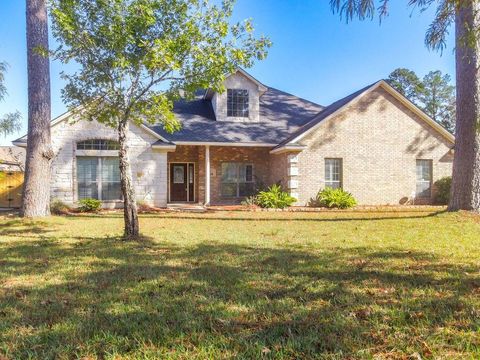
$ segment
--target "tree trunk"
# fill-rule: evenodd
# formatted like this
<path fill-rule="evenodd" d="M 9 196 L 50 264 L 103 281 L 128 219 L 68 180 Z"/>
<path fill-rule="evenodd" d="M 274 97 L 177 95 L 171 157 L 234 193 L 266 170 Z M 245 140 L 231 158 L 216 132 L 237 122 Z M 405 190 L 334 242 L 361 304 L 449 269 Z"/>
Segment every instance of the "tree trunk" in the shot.
<path fill-rule="evenodd" d="M 40 217 L 49 215 L 50 195 L 50 182 L 51 162 L 54 155 L 51 146 L 50 123 L 51 116 L 50 81 L 49 58 L 38 53 L 38 49 L 48 49 L 48 22 L 46 4 L 46 0 L 26 0 L 27 45 L 28 75 L 28 127 L 25 177 L 22 205 L 22 215 L 26 217 Z"/>
<path fill-rule="evenodd" d="M 139 225 L 135 191 L 133 184 L 130 163 L 128 155 L 127 142 L 127 133 L 128 119 L 121 119 L 118 129 L 119 143 L 120 150 L 119 151 L 121 186 L 124 204 L 124 237 L 127 239 L 134 239 L 139 237 Z"/>
<path fill-rule="evenodd" d="M 473 34 L 471 29 L 478 29 L 480 22 L 477 14 L 480 9 L 480 1 L 474 0 L 463 3 L 457 11 L 456 18 L 456 77 L 457 81 L 456 88 L 457 93 L 456 112 L 457 116 L 456 125 L 456 138 L 451 196 L 449 210 L 453 211 L 462 209 L 480 211 L 480 126 L 480 110 L 479 53 L 480 48 L 478 38 L 472 44 L 467 42 Z"/>

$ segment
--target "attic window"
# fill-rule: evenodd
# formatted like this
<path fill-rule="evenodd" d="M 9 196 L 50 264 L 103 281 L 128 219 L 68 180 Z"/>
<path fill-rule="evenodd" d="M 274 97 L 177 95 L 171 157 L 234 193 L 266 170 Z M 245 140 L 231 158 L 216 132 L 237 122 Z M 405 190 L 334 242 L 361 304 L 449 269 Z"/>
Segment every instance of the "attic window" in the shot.
<path fill-rule="evenodd" d="M 110 140 L 96 139 L 91 139 L 93 140 L 89 140 L 78 142 L 77 145 L 77 150 L 119 150 L 119 146 L 118 142 Z"/>
<path fill-rule="evenodd" d="M 248 90 L 238 89 L 227 89 L 227 117 L 249 117 L 249 95 Z"/>

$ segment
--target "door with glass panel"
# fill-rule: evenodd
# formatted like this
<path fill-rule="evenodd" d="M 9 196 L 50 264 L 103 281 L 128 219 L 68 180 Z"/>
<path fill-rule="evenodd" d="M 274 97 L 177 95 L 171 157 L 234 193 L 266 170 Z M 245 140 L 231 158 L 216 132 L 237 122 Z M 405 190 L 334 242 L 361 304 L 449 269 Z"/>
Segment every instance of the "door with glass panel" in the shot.
<path fill-rule="evenodd" d="M 170 166 L 170 202 L 194 202 L 195 192 L 194 194 L 195 178 L 194 163 L 171 163 Z"/>

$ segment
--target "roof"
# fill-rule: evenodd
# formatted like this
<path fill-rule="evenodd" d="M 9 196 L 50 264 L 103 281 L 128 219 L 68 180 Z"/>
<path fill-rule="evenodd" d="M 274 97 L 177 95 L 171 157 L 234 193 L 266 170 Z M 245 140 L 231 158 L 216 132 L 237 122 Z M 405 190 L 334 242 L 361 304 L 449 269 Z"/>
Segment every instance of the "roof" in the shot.
<path fill-rule="evenodd" d="M 168 134 L 161 125 L 148 126 L 168 141 L 175 142 L 213 142 L 230 143 L 234 142 L 249 143 L 259 143 L 276 145 L 309 121 L 324 108 L 320 105 L 273 88 L 268 88 L 260 98 L 259 122 L 238 122 L 216 121 L 211 102 L 200 96 L 191 101 L 180 101 L 174 104 L 174 113 L 182 124 L 182 129 L 172 134 Z"/>
<path fill-rule="evenodd" d="M 291 142 L 297 137 L 315 126 L 319 123 L 345 106 L 353 100 L 368 90 L 376 86 L 380 82 L 375 82 L 331 104 L 326 107 L 312 119 L 301 127 L 287 138 L 282 141 L 277 147 L 280 147 Z"/>
<path fill-rule="evenodd" d="M 25 159 L 26 155 L 25 149 L 14 146 L 0 146 L 0 171 L 16 171 L 23 170 L 25 166 Z"/>
<path fill-rule="evenodd" d="M 455 140 L 453 135 L 427 115 L 414 104 L 383 80 L 378 81 L 363 88 L 325 107 L 315 103 L 271 87 L 266 87 L 243 70 L 238 70 L 263 88 L 259 103 L 259 121 L 252 122 L 217 121 L 210 99 L 205 96 L 206 90 L 199 91 L 194 99 L 190 101 L 182 100 L 175 103 L 173 111 L 182 126 L 181 130 L 170 134 L 165 131 L 162 124 L 151 125 L 143 124 L 142 128 L 160 140 L 153 145 L 158 148 L 169 148 L 177 144 L 197 144 L 256 146 L 265 146 L 274 147 L 273 151 L 285 151 L 287 146 L 292 148 L 298 145 L 298 141 L 312 131 L 321 123 L 332 117 L 348 105 L 365 94 L 377 88 L 381 87 L 416 114 L 446 139 L 453 144 Z M 52 126 L 69 118 L 72 113 L 66 113 L 52 120 Z M 13 145 L 26 146 L 26 135 L 14 141 Z"/>

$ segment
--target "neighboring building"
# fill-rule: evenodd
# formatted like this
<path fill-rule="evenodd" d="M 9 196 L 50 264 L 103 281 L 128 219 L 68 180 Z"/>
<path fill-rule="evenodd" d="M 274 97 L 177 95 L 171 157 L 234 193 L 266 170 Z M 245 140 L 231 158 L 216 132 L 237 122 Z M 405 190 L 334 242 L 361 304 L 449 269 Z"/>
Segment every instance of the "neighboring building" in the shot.
<path fill-rule="evenodd" d="M 13 146 L 0 146 L 0 208 L 5 208 L 20 207 L 24 175 L 25 161 L 25 149 Z"/>
<path fill-rule="evenodd" d="M 128 143 L 134 181 L 138 200 L 161 207 L 174 202 L 189 202 L 209 204 L 226 204 L 237 203 L 250 194 L 259 186 L 280 182 L 289 193 L 298 199 L 297 205 L 305 205 L 325 186 L 344 188 L 355 196 L 360 204 L 399 204 L 415 196 L 416 202 L 430 203 L 435 190 L 433 184 L 438 179 L 451 174 L 452 168 L 454 137 L 399 93 L 382 80 L 364 88 L 326 107 L 308 101 L 264 85 L 241 69 L 227 78 L 225 82 L 226 92 L 219 94 L 209 90 L 200 92 L 195 100 L 175 103 L 174 111 L 184 128 L 173 134 L 166 133 L 160 125 L 130 125 Z M 99 198 L 106 203 L 117 204 L 121 196 L 115 131 L 95 122 L 77 121 L 68 113 L 52 121 L 52 140 L 56 156 L 53 163 L 52 196 L 71 204 L 85 197 Z M 18 146 L 26 146 L 26 136 L 13 143 Z"/>

